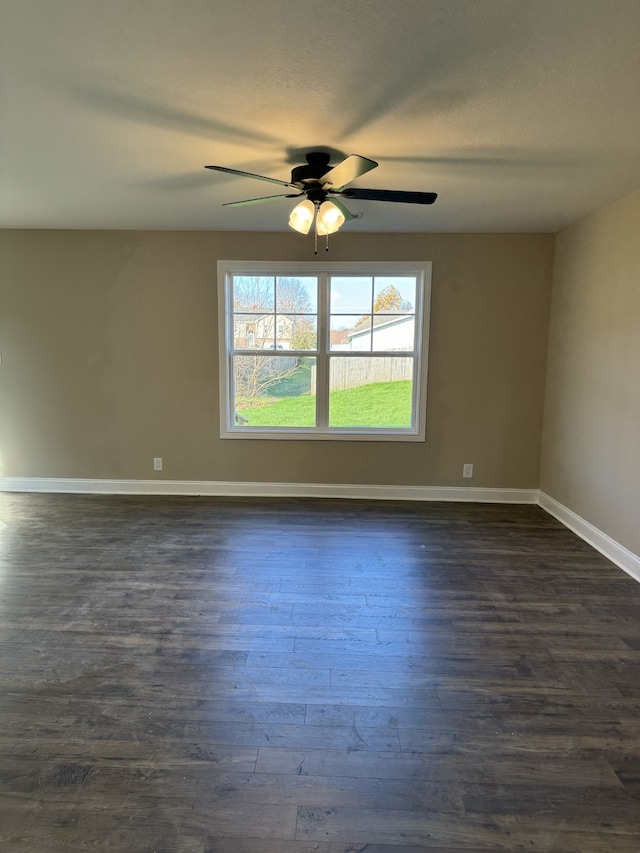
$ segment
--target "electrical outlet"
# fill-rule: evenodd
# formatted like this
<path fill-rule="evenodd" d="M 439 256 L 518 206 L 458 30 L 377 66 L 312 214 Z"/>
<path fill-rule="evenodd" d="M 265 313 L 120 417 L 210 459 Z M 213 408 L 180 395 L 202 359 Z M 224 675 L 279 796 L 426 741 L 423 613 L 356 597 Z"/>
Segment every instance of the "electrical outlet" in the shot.
<path fill-rule="evenodd" d="M 473 469 L 474 467 L 472 463 L 464 463 L 463 466 L 463 478 L 473 478 Z"/>
<path fill-rule="evenodd" d="M 153 466 L 155 471 L 161 471 L 163 468 L 163 461 L 161 457 L 157 457 L 153 459 Z"/>

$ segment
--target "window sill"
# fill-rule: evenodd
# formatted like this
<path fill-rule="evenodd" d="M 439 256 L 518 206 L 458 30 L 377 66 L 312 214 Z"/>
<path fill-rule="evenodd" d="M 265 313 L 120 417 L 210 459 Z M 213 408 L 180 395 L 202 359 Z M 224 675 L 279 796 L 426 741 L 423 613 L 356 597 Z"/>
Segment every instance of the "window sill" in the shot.
<path fill-rule="evenodd" d="M 229 430 L 221 432 L 220 439 L 265 440 L 342 441 L 425 442 L 425 435 L 416 432 L 405 430 L 392 431 L 388 430 L 380 431 L 372 430 L 364 431 L 360 430 L 338 429 L 324 431 L 299 429 L 295 428 L 276 430 L 263 429 L 256 427 L 250 431 L 245 429 Z"/>

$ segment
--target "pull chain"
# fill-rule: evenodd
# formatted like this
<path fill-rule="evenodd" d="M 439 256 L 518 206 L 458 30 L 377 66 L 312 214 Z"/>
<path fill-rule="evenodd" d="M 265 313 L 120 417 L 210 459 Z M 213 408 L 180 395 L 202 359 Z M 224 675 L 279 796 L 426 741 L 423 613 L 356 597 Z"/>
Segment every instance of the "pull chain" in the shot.
<path fill-rule="evenodd" d="M 319 208 L 319 202 L 315 200 L 314 204 L 315 208 L 314 217 L 314 255 L 318 255 L 318 241 L 317 220 L 317 216 Z"/>

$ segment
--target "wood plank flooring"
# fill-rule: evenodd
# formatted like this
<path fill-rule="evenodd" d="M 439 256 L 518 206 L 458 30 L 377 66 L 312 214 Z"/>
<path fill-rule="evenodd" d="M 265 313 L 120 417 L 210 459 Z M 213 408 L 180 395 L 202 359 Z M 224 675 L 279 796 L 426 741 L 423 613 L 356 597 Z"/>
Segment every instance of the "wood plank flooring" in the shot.
<path fill-rule="evenodd" d="M 71 851 L 154 853 L 471 853 L 490 850 L 556 853 L 638 853 L 640 849 L 640 586 L 537 507 L 455 504 L 0 494 L 0 659 L 0 849 L 5 853 L 67 853 Z"/>

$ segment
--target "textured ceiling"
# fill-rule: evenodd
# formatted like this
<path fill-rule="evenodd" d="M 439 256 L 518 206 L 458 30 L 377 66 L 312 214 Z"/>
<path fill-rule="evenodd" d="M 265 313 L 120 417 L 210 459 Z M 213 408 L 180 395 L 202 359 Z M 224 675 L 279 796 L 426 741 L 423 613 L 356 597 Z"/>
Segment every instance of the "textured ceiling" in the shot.
<path fill-rule="evenodd" d="M 323 147 L 339 157 L 353 152 L 378 161 L 380 166 L 355 184 L 367 188 L 436 191 L 440 196 L 432 207 L 361 201 L 348 206 L 363 217 L 344 226 L 350 231 L 553 231 L 640 187 L 640 1 L 631 0 L 283 0 L 1 0 L 0 226 L 15 228 L 285 230 L 292 200 L 228 209 L 221 203 L 278 192 L 267 184 L 203 169 L 213 163 L 288 180 L 292 166 L 302 162 L 306 151 Z"/>

